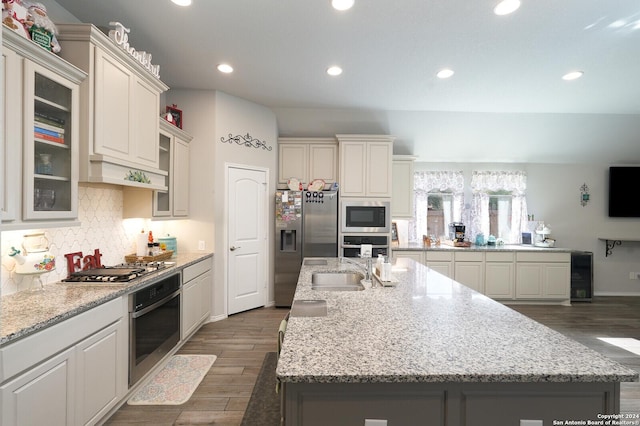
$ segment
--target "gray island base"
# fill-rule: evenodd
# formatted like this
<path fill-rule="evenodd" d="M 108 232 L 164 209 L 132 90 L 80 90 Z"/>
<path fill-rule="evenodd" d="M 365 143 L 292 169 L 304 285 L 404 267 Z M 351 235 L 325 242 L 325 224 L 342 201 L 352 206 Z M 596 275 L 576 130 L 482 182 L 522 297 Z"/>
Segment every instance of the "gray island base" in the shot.
<path fill-rule="evenodd" d="M 410 259 L 399 259 L 393 268 L 394 286 L 372 288 L 368 284 L 363 291 L 321 291 L 310 288 L 313 272 L 358 270 L 356 266 L 327 258 L 327 265 L 303 265 L 293 302 L 304 300 L 326 300 L 326 316 L 290 316 L 276 374 L 282 385 L 284 425 L 291 426 L 364 425 L 367 418 L 388 420 L 388 425 L 507 426 L 519 425 L 521 420 L 542 420 L 546 426 L 564 420 L 601 420 L 603 414 L 619 414 L 620 382 L 639 381 L 637 373 L 471 289 Z"/>

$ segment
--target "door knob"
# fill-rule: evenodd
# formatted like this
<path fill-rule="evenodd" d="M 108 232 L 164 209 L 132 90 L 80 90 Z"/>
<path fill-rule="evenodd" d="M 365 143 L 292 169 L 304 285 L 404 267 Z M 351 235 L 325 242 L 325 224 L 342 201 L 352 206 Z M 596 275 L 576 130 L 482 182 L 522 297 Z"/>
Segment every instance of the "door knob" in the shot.
<path fill-rule="evenodd" d="M 234 251 L 238 249 L 242 247 L 237 247 L 233 246 L 229 248 L 231 249 L 229 250 Z"/>

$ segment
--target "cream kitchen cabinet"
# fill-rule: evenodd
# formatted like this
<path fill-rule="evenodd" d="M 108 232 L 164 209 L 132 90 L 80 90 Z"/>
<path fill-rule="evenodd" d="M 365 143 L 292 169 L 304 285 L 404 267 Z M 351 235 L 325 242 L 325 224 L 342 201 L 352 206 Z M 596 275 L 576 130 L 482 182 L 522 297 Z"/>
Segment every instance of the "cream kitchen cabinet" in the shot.
<path fill-rule="evenodd" d="M 159 169 L 158 124 L 160 94 L 169 88 L 148 71 L 96 27 L 89 24 L 58 24 L 58 39 L 62 47 L 60 55 L 88 73 L 88 77 L 80 88 L 80 104 L 83 113 L 80 118 L 80 133 L 83 144 L 80 151 L 80 181 L 99 182 L 162 190 L 167 190 L 165 183 L 166 173 Z"/>
<path fill-rule="evenodd" d="M 485 294 L 489 297 L 496 299 L 505 299 L 509 300 L 514 298 L 515 268 L 515 262 L 514 264 L 515 254 L 512 252 L 485 253 Z"/>
<path fill-rule="evenodd" d="M 454 276 L 454 261 L 452 252 L 444 251 L 425 251 L 425 264 L 430 268 L 448 277 L 453 278 Z"/>
<path fill-rule="evenodd" d="M 207 320 L 211 312 L 212 282 L 213 276 L 211 268 L 211 259 L 206 259 L 184 269 L 182 277 L 183 281 L 182 314 L 182 322 L 181 339 L 186 340 Z"/>
<path fill-rule="evenodd" d="M 164 184 L 167 189 L 151 191 L 143 188 L 124 188 L 123 218 L 147 218 L 154 217 L 166 219 L 173 218 L 183 219 L 189 216 L 189 179 L 190 149 L 189 144 L 192 139 L 190 135 L 160 117 L 159 122 L 160 131 L 159 136 L 159 161 L 160 169 L 166 173 Z"/>
<path fill-rule="evenodd" d="M 484 293 L 485 280 L 484 279 L 484 253 L 480 252 L 471 251 L 469 252 L 454 252 L 454 279 L 460 283 L 472 289 L 481 293 Z"/>
<path fill-rule="evenodd" d="M 414 164 L 416 157 L 412 156 L 398 155 L 394 155 L 392 167 L 392 190 L 391 213 L 393 218 L 405 218 L 414 219 Z"/>
<path fill-rule="evenodd" d="M 278 187 L 287 189 L 287 183 L 290 178 L 295 178 L 306 185 L 315 179 L 323 179 L 327 185 L 337 181 L 338 165 L 338 146 L 335 138 L 278 138 L 279 161 L 278 168 Z"/>
<path fill-rule="evenodd" d="M 127 359 L 128 347 L 127 334 L 126 299 L 118 298 L 15 342 L 0 349 L 0 382 L 1 424 L 8 426 L 33 424 L 80 425 L 95 424 L 124 397 L 127 391 Z"/>
<path fill-rule="evenodd" d="M 517 263 L 516 268 L 516 299 L 558 299 L 564 301 L 569 305 L 570 299 L 570 253 L 533 253 L 517 253 L 516 256 Z"/>
<path fill-rule="evenodd" d="M 87 75 L 83 71 L 7 29 L 3 27 L 3 66 L 5 95 L 3 119 L 5 143 L 3 155 L 3 182 L 6 198 L 2 198 L 2 220 L 20 225 L 19 220 L 29 222 L 29 226 L 55 226 L 63 223 L 68 226 L 69 220 L 77 218 L 78 160 L 79 135 L 78 131 L 79 103 L 79 85 Z"/>
<path fill-rule="evenodd" d="M 0 143 L 0 219 L 4 222 L 17 220 L 21 203 L 20 195 L 21 191 L 15 187 L 21 184 L 14 178 L 21 175 L 22 142 L 22 128 L 20 124 L 22 107 L 22 94 L 20 84 L 15 83 L 21 81 L 21 57 L 13 50 L 3 45 L 2 50 L 2 77 L 4 98 L 2 104 L 2 130 L 3 134 Z M 3 33 L 9 32 L 3 26 Z"/>
<path fill-rule="evenodd" d="M 394 137 L 386 135 L 337 135 L 339 144 L 340 182 L 341 197 L 360 197 L 387 198 L 392 196 L 392 168 L 393 146 Z"/>
<path fill-rule="evenodd" d="M 160 168 L 168 173 L 164 180 L 168 191 L 155 191 L 153 203 L 153 216 L 187 217 L 189 213 L 189 177 L 190 151 L 189 144 L 192 139 L 190 135 L 163 119 L 160 119 Z"/>
<path fill-rule="evenodd" d="M 396 259 L 403 258 L 407 258 L 412 259 L 421 264 L 425 264 L 425 254 L 423 250 L 392 250 L 392 258 L 395 262 Z"/>

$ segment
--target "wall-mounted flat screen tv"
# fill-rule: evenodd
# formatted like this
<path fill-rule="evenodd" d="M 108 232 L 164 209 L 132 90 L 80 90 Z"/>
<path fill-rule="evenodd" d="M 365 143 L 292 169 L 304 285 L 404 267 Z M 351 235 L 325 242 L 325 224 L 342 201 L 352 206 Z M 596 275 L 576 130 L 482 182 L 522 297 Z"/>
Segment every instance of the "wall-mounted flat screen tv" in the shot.
<path fill-rule="evenodd" d="M 609 217 L 640 217 L 640 204 L 636 198 L 633 188 L 636 188 L 640 182 L 640 166 L 636 167 L 628 166 L 613 166 L 609 168 Z"/>

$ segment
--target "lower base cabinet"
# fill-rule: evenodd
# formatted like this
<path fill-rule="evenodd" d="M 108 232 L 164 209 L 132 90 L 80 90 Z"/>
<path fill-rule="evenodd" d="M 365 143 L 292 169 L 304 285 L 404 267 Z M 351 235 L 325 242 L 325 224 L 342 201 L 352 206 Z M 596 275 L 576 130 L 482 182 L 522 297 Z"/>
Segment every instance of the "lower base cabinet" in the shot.
<path fill-rule="evenodd" d="M 16 360 L 1 365 L 3 382 L 0 386 L 1 415 L 0 422 L 3 426 L 42 425 L 94 425 L 127 393 L 127 350 L 126 303 L 121 299 L 116 299 L 1 349 L 0 360 Z"/>
<path fill-rule="evenodd" d="M 183 270 L 182 324 L 181 337 L 182 341 L 186 339 L 197 330 L 200 325 L 206 321 L 210 314 L 210 304 L 212 292 L 212 275 L 210 259 L 208 259 L 187 267 Z"/>
<path fill-rule="evenodd" d="M 570 304 L 571 257 L 570 252 L 536 251 L 519 252 L 506 250 L 493 251 L 467 251 L 417 250 L 395 250 L 392 254 L 393 259 L 410 258 L 487 296 L 503 302 L 534 302 Z"/>

